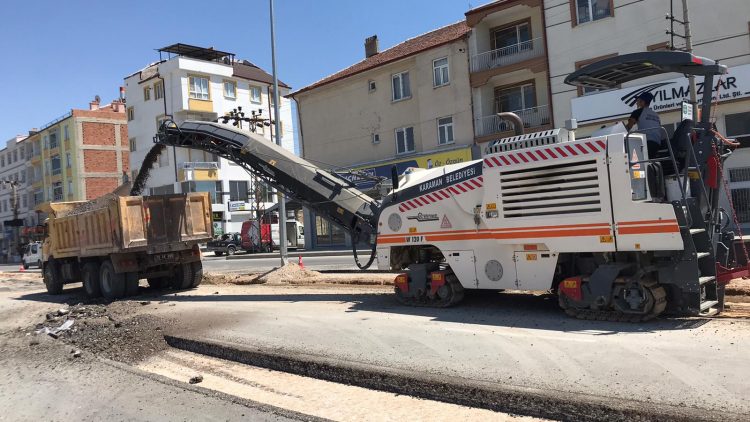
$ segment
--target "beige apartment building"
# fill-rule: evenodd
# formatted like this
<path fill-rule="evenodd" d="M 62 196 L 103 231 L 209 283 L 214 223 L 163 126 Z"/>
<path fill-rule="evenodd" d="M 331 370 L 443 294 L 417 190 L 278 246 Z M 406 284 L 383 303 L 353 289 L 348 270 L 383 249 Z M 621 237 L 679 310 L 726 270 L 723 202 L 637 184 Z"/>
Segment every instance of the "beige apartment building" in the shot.
<path fill-rule="evenodd" d="M 550 129 L 552 121 L 552 110 L 550 106 L 549 75 L 546 48 L 545 26 L 542 0 L 509 0 L 494 2 L 471 10 L 466 13 L 466 23 L 472 30 L 469 37 L 470 60 L 469 65 L 474 117 L 475 140 L 478 144 L 513 135 L 512 125 L 496 116 L 500 112 L 514 112 L 523 119 L 526 133 Z"/>
<path fill-rule="evenodd" d="M 680 103 L 688 98 L 688 80 L 675 74 L 633 81 L 613 90 L 588 92 L 562 83 L 568 74 L 593 61 L 628 53 L 669 49 L 672 39 L 664 30 L 670 26 L 664 15 L 670 13 L 670 0 L 653 0 L 642 2 L 627 0 L 544 0 L 544 10 L 548 48 L 551 92 L 555 126 L 563 126 L 565 119 L 576 118 L 579 126 L 578 136 L 586 136 L 602 126 L 625 120 L 633 109 L 627 102 L 632 93 L 639 89 L 648 89 L 655 97 L 651 107 L 660 114 L 661 122 L 670 135 L 680 119 Z M 713 113 L 719 131 L 731 138 L 739 139 L 742 145 L 727 162 L 725 171 L 739 222 L 745 235 L 750 231 L 750 35 L 749 30 L 750 2 L 746 0 L 724 0 L 720 2 L 695 0 L 689 0 L 691 30 L 693 37 L 694 54 L 716 60 L 729 67 L 729 71 L 718 88 L 717 106 Z M 682 1 L 673 1 L 675 18 L 683 20 Z M 686 45 L 682 38 L 674 37 L 674 47 L 680 49 Z M 682 26 L 675 22 L 675 33 L 684 34 Z M 725 209 L 729 209 L 728 199 L 723 197 Z M 697 83 L 701 89 L 702 78 L 698 78 Z"/>
<path fill-rule="evenodd" d="M 469 51 L 467 40 L 470 29 L 464 22 L 459 22 L 413 38 L 380 52 L 376 36 L 366 39 L 364 60 L 289 95 L 297 102 L 299 112 L 301 152 L 305 158 L 324 167 L 357 169 L 374 176 L 388 176 L 393 165 L 403 172 L 408 167 L 430 168 L 470 160 L 478 156 L 478 150 L 471 148 L 474 142 L 473 119 L 468 65 Z M 315 221 L 306 243 L 314 247 L 346 244 L 344 233 L 321 218 L 310 214 L 304 221 Z M 359 187 L 366 190 L 373 187 L 373 181 L 354 180 Z"/>

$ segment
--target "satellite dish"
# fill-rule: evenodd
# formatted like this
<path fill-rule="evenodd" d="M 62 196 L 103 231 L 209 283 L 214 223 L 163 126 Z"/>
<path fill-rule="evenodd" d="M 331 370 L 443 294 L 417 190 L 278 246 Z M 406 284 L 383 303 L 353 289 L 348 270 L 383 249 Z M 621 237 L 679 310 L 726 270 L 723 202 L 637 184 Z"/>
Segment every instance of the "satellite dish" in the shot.
<path fill-rule="evenodd" d="M 97 102 L 101 102 L 100 96 L 99 95 L 95 95 L 95 101 Z"/>

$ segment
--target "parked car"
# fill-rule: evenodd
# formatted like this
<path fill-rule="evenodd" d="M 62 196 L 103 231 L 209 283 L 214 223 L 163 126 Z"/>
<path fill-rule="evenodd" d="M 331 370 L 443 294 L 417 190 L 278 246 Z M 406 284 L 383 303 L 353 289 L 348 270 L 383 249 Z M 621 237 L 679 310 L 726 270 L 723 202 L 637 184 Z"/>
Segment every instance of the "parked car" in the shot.
<path fill-rule="evenodd" d="M 23 264 L 23 268 L 26 269 L 33 265 L 41 269 L 42 265 L 42 246 L 40 242 L 35 242 L 27 244 L 24 249 L 24 253 L 22 258 Z"/>
<path fill-rule="evenodd" d="M 279 248 L 279 224 L 275 223 L 271 224 L 265 223 L 258 225 L 257 221 L 253 220 L 244 221 L 241 230 L 242 248 L 249 253 L 258 252 L 268 252 Z M 294 249 L 304 248 L 304 226 L 296 220 L 286 222 L 287 232 L 286 231 L 287 243 L 287 248 Z"/>
<path fill-rule="evenodd" d="M 207 243 L 207 250 L 213 252 L 217 256 L 221 256 L 225 254 L 232 255 L 238 251 L 243 249 L 241 245 L 242 242 L 240 233 L 228 233 L 221 235 Z"/>

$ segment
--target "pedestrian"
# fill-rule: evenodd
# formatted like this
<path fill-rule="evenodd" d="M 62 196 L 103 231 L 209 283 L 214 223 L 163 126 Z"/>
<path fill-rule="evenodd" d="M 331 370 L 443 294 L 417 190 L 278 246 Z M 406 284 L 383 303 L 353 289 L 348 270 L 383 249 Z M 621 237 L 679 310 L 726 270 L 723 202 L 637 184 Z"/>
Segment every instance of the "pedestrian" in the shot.
<path fill-rule="evenodd" d="M 660 117 L 650 106 L 654 96 L 649 92 L 643 92 L 636 99 L 636 103 L 637 109 L 632 112 L 625 126 L 629 133 L 637 123 L 638 132 L 644 134 L 647 140 L 647 147 L 649 158 L 655 158 L 658 150 L 662 149 L 664 143 Z"/>

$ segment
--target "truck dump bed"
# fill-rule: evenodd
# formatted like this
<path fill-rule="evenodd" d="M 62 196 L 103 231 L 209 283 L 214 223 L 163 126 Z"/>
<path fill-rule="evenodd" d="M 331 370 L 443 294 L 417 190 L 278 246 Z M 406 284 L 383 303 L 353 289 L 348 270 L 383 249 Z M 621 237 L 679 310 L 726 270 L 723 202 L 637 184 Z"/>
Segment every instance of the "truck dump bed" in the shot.
<path fill-rule="evenodd" d="M 149 196 L 124 196 L 108 195 L 91 202 L 51 203 L 46 210 L 50 216 L 48 225 L 50 246 L 48 254 L 56 258 L 99 256 L 125 252 L 140 252 L 157 253 L 188 249 L 197 243 L 203 243 L 212 237 L 211 207 L 207 193 L 190 193 L 184 194 Z"/>

